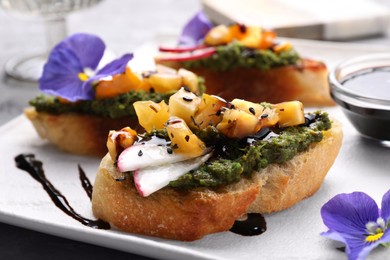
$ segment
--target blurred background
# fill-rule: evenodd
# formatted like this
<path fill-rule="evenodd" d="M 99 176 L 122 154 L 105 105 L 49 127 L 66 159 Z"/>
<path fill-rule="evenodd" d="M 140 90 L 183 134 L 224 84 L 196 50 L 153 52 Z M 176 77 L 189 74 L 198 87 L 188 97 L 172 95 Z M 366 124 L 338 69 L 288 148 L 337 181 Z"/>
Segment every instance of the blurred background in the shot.
<path fill-rule="evenodd" d="M 186 21 L 202 7 L 202 2 L 198 0 L 104 0 L 89 8 L 71 13 L 66 16 L 67 35 L 77 32 L 86 32 L 99 35 L 110 49 L 118 55 L 134 50 L 143 44 L 154 40 L 156 35 L 178 34 Z M 295 30 L 280 31 L 280 35 L 310 38 L 321 38 L 325 40 L 337 40 L 338 42 L 366 44 L 390 47 L 389 28 L 389 16 L 390 0 L 373 0 L 369 2 L 382 4 L 368 9 L 358 1 L 343 0 L 335 1 L 327 1 L 328 5 L 322 6 L 324 1 L 319 0 L 319 5 L 315 6 L 315 1 L 278 1 L 278 7 L 274 1 L 250 1 L 267 5 L 271 11 L 281 7 L 283 13 L 277 17 L 283 18 L 285 28 L 286 15 L 292 7 L 298 15 L 291 15 L 292 22 L 299 24 L 299 29 Z M 25 52 L 44 52 L 48 45 L 46 28 L 43 19 L 23 17 L 0 9 L 0 125 L 20 115 L 30 99 L 39 93 L 37 84 L 32 82 L 20 81 L 6 75 L 4 69 L 6 62 L 12 58 Z M 104 259 L 108 257 L 115 259 L 148 259 L 148 258 L 50 236 L 0 223 L 0 259 L 51 259 L 55 257 L 59 259 Z M 241 7 L 245 1 L 230 1 L 228 6 L 225 1 L 203 1 L 207 6 L 208 13 L 213 15 L 213 20 L 222 22 L 251 17 L 261 22 L 264 20 L 253 14 L 254 8 L 242 8 L 239 18 L 235 16 L 235 4 L 240 3 Z M 0 0 L 9 4 L 18 0 Z M 302 2 L 295 6 L 300 8 L 295 9 L 291 2 Z M 340 37 L 342 31 L 351 37 Z M 363 32 L 358 35 L 351 33 L 353 30 Z M 339 21 L 340 17 L 353 19 Z M 278 26 L 267 21 L 268 26 Z M 329 37 L 335 34 L 335 29 L 339 37 Z M 302 27 L 301 21 L 308 23 Z M 351 18 L 353 12 L 356 16 Z M 273 13 L 267 12 L 263 15 Z M 251 14 L 247 13 L 250 9 Z"/>
<path fill-rule="evenodd" d="M 154 1 L 150 0 L 137 1 L 133 0 L 105 0 L 86 9 L 72 12 L 66 16 L 67 35 L 78 32 L 86 32 L 99 35 L 105 42 L 109 49 L 118 55 L 132 51 L 141 45 L 154 39 L 156 34 L 178 34 L 183 24 L 202 7 L 198 0 L 187 0 L 183 1 L 167 0 Z M 15 12 L 10 12 L 0 9 L 0 92 L 0 123 L 4 123 L 22 113 L 23 109 L 27 104 L 28 100 L 35 96 L 38 92 L 38 87 L 35 83 L 19 81 L 7 76 L 4 72 L 5 65 L 11 58 L 28 52 L 41 53 L 47 50 L 48 43 L 46 26 L 42 18 L 25 15 L 19 15 Z M 7 0 L 11 5 L 19 0 Z M 25 2 L 34 2 L 29 0 Z M 58 32 L 59 28 L 54 30 Z"/>

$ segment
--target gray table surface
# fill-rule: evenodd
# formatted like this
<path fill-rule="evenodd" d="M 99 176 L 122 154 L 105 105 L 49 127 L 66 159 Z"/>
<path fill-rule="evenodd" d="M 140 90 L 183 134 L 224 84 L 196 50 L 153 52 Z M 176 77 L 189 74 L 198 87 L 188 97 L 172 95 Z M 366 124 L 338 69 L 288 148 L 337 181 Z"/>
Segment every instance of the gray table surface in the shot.
<path fill-rule="evenodd" d="M 69 34 L 76 32 L 87 32 L 97 34 L 104 39 L 108 47 L 118 54 L 131 51 L 144 43 L 153 39 L 156 34 L 166 34 L 177 33 L 186 20 L 200 8 L 199 0 L 162 0 L 158 1 L 148 0 L 139 1 L 135 0 L 106 0 L 95 7 L 82 11 L 74 13 L 68 16 L 67 25 Z M 8 77 L 4 73 L 2 69 L 9 58 L 23 51 L 38 49 L 45 50 L 45 31 L 42 21 L 32 21 L 21 20 L 0 12 L 0 93 L 0 125 L 1 125 L 21 114 L 23 110 L 27 105 L 28 101 L 39 93 L 37 84 L 21 82 Z M 93 259 L 146 259 L 150 259 L 145 257 L 87 244 L 60 238 L 0 223 L 0 259 Z M 353 40 L 356 43 L 390 45 L 390 39 L 387 35 L 376 38 Z M 3 146 L 0 154 L 6 151 Z"/>

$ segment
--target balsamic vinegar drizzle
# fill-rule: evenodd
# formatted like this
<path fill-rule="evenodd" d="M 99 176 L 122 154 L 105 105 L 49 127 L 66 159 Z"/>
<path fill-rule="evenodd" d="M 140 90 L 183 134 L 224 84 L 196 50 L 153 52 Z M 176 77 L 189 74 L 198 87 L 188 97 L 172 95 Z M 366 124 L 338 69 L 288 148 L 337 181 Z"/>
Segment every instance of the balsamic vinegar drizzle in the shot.
<path fill-rule="evenodd" d="M 87 194 L 88 198 L 89 197 L 91 201 L 92 199 L 92 195 L 93 187 L 91 183 L 87 177 L 84 171 L 81 167 L 82 166 L 78 165 L 79 175 L 79 176 L 82 186 Z"/>
<path fill-rule="evenodd" d="M 247 219 L 240 221 L 242 220 L 236 220 L 233 226 L 230 230 L 231 232 L 245 236 L 250 236 L 259 235 L 265 232 L 266 230 L 266 222 L 264 218 L 261 214 L 257 213 L 248 213 L 247 215 Z"/>
<path fill-rule="evenodd" d="M 86 226 L 98 229 L 110 229 L 110 224 L 102 220 L 92 220 L 83 217 L 74 210 L 69 203 L 64 195 L 61 194 L 46 177 L 43 168 L 43 163 L 35 158 L 35 154 L 21 154 L 15 157 L 16 166 L 20 169 L 25 171 L 30 174 L 30 176 L 40 183 L 50 197 L 54 204 L 66 214 Z M 266 223 L 264 218 L 261 214 L 255 213 L 249 213 L 246 220 L 236 220 L 230 231 L 239 235 L 248 236 L 260 235 L 266 231 Z M 80 165 L 78 164 L 79 176 L 82 186 L 90 199 L 92 198 L 93 187 Z"/>
<path fill-rule="evenodd" d="M 110 224 L 100 219 L 96 220 L 92 220 L 85 218 L 80 215 L 72 208 L 64 195 L 62 195 L 60 191 L 56 189 L 50 181 L 45 176 L 41 161 L 35 160 L 35 155 L 31 154 L 21 154 L 15 157 L 16 166 L 20 169 L 25 171 L 29 173 L 31 177 L 32 177 L 41 184 L 56 206 L 69 216 L 80 222 L 82 224 L 93 228 L 100 229 L 110 229 Z M 81 177 L 84 174 L 80 170 L 80 179 L 82 178 L 88 181 L 82 183 L 84 188 L 84 183 L 86 183 L 85 190 L 89 190 L 92 191 L 92 186 L 86 176 Z M 81 169 L 79 166 L 79 170 Z"/>

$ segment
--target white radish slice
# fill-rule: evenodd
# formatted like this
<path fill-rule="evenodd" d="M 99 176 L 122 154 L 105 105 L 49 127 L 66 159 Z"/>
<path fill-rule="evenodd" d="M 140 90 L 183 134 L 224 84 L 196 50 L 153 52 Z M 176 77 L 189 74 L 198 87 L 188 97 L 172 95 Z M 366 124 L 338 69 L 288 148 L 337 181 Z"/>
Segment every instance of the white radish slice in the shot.
<path fill-rule="evenodd" d="M 168 153 L 167 146 L 160 146 L 152 144 L 148 144 L 144 145 L 140 144 L 141 145 L 134 145 L 127 148 L 119 155 L 117 164 L 118 166 L 118 170 L 121 172 L 133 171 L 147 167 L 156 166 L 164 164 L 168 164 L 186 160 L 192 158 L 187 155 L 176 153 Z"/>
<path fill-rule="evenodd" d="M 159 46 L 159 51 L 164 52 L 174 52 L 174 53 L 189 52 L 194 51 L 200 49 L 204 49 L 208 47 L 209 46 L 202 45 L 198 45 L 196 46 L 185 46 L 175 47 Z"/>
<path fill-rule="evenodd" d="M 157 58 L 157 60 L 162 61 L 177 61 L 177 62 L 194 60 L 208 57 L 216 53 L 216 49 L 213 47 L 209 47 L 205 48 L 199 49 L 189 52 L 182 52 L 172 53 L 174 52 L 167 53 L 161 52 Z"/>
<path fill-rule="evenodd" d="M 205 155 L 191 159 L 170 164 L 166 164 L 158 166 L 144 168 L 140 170 L 135 171 L 133 175 L 136 188 L 140 195 L 144 197 L 148 196 L 153 193 L 168 185 L 170 181 L 176 180 L 183 175 L 188 172 L 199 167 L 200 165 L 204 163 L 211 157 L 212 153 L 211 152 Z"/>

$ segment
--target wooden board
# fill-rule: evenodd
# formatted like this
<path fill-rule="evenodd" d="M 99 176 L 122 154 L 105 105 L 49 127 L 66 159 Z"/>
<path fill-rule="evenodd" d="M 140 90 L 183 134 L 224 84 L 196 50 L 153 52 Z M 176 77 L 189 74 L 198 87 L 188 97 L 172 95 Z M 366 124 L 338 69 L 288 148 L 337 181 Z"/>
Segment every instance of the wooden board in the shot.
<path fill-rule="evenodd" d="M 230 0 L 202 0 L 202 5 L 205 12 L 212 21 L 218 24 L 226 24 L 234 22 L 238 22 L 247 24 L 260 25 L 265 27 L 274 29 L 280 36 L 311 39 L 339 40 L 371 36 L 384 34 L 388 27 L 390 19 L 390 9 L 386 6 L 370 0 L 344 0 L 340 1 L 318 0 Z"/>

